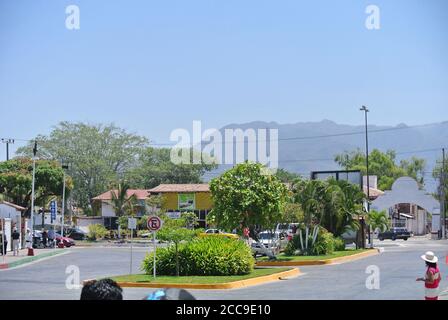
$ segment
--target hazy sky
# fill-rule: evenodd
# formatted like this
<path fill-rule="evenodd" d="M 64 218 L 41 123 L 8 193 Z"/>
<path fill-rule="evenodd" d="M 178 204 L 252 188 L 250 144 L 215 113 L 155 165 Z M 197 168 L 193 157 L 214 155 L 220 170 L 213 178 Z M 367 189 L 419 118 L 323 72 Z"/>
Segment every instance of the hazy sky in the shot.
<path fill-rule="evenodd" d="M 330 119 L 340 123 L 363 124 L 363 115 L 358 109 L 363 103 L 371 107 L 371 123 L 393 125 L 404 123 L 412 125 L 448 120 L 448 0 L 358 1 L 237 0 L 83 1 L 0 0 L 0 137 L 31 138 L 40 133 L 48 133 L 60 120 L 100 122 L 111 122 L 159 142 L 168 142 L 170 132 L 177 127 L 191 129 L 193 120 L 201 120 L 206 128 L 220 127 L 227 124 L 259 120 L 289 123 Z M 368 30 L 365 26 L 366 6 L 375 3 L 380 9 L 380 30 Z M 69 30 L 65 27 L 66 7 L 74 3 L 80 7 L 80 30 Z"/>

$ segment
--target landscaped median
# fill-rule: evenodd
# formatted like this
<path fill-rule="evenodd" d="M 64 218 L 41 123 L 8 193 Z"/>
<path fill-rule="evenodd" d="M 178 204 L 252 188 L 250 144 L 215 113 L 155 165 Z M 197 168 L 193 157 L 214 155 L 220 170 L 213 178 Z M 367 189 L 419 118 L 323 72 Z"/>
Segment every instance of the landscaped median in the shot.
<path fill-rule="evenodd" d="M 62 254 L 67 252 L 67 250 L 56 249 L 48 250 L 48 252 L 39 253 L 34 256 L 25 256 L 17 258 L 16 259 L 16 260 L 11 262 L 5 263 L 0 263 L 0 270 L 13 268 L 26 264 L 39 260 Z"/>
<path fill-rule="evenodd" d="M 265 257 L 258 260 L 256 264 L 258 266 L 266 266 L 264 267 L 273 266 L 303 266 L 320 265 L 324 265 L 347 262 L 352 261 L 370 256 L 375 255 L 379 253 L 379 249 L 361 249 L 357 250 L 336 251 L 332 254 L 321 256 L 287 256 L 283 254 L 280 254 L 275 261 L 269 261 Z"/>
<path fill-rule="evenodd" d="M 135 275 L 130 275 L 114 277 L 112 279 L 116 281 L 121 287 L 128 288 L 172 288 L 195 289 L 233 289 L 256 285 L 279 280 L 283 278 L 289 278 L 297 276 L 301 273 L 298 268 L 256 268 L 249 275 L 225 276 L 160 276 L 155 279 L 150 275 L 143 274 Z"/>

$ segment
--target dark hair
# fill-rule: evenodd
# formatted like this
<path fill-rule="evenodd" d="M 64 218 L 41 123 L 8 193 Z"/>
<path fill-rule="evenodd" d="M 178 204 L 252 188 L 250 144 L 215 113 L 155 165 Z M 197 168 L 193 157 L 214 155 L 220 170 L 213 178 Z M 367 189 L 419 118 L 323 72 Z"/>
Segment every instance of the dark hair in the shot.
<path fill-rule="evenodd" d="M 122 289 L 116 282 L 111 279 L 101 279 L 103 280 L 89 282 L 86 284 L 84 286 L 81 293 L 81 300 L 123 300 Z"/>
<path fill-rule="evenodd" d="M 432 268 L 437 268 L 437 263 L 433 263 L 426 261 L 424 262 L 426 262 L 426 266 Z"/>

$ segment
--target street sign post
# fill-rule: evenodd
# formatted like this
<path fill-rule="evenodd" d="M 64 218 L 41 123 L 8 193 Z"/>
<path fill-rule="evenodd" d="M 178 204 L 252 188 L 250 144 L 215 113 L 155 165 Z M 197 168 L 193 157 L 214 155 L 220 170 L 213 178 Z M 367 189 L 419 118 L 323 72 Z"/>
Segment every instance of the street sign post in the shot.
<path fill-rule="evenodd" d="M 131 253 L 130 260 L 130 274 L 132 274 L 133 255 L 133 233 L 137 226 L 137 219 L 133 218 L 128 218 L 128 229 L 132 230 L 131 231 L 131 248 L 130 255 Z"/>
<path fill-rule="evenodd" d="M 52 225 L 53 223 L 56 219 L 57 205 L 55 200 L 52 200 L 50 203 L 51 220 Z"/>
<path fill-rule="evenodd" d="M 163 224 L 163 222 L 159 217 L 155 216 L 150 216 L 148 219 L 147 224 L 148 228 L 152 233 L 153 231 L 153 243 L 154 257 L 153 268 L 153 272 L 154 280 L 156 277 L 156 232 L 160 230 Z"/>

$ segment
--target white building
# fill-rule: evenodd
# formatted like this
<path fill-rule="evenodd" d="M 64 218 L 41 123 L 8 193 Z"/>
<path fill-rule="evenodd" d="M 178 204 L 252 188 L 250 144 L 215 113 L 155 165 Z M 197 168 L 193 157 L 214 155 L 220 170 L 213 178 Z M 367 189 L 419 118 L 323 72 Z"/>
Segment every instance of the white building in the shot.
<path fill-rule="evenodd" d="M 24 220 L 22 217 L 22 213 L 26 211 L 26 208 L 4 201 L 0 201 L 0 231 L 5 232 L 8 243 L 7 251 L 11 251 L 12 248 L 11 233 L 12 230 L 15 226 L 21 234 L 21 240 L 25 233 L 25 225 Z"/>

